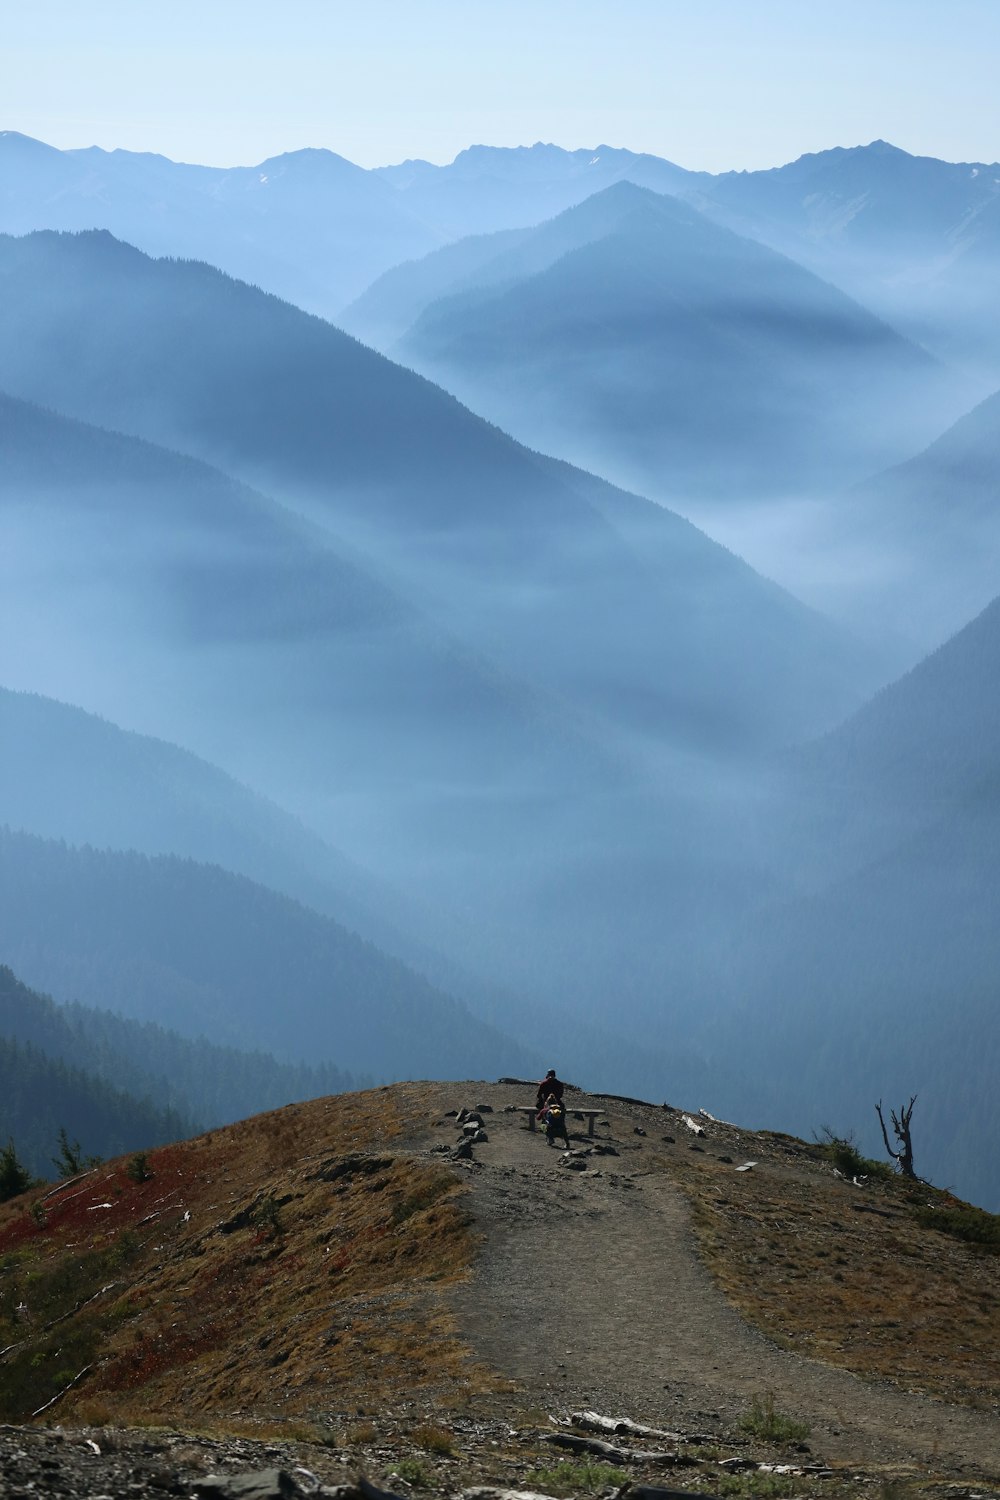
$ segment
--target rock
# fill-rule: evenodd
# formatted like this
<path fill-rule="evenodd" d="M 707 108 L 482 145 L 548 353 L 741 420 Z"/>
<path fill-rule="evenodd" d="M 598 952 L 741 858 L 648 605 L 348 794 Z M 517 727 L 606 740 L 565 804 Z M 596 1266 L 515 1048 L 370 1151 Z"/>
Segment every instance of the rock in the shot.
<path fill-rule="evenodd" d="M 704 1154 L 704 1148 L 696 1143 L 691 1143 L 689 1147 L 689 1151 L 698 1152 Z"/>
<path fill-rule="evenodd" d="M 485 1486 L 466 1489 L 461 1492 L 461 1500 L 551 1500 L 553 1498 L 539 1492 L 514 1490 Z"/>
<path fill-rule="evenodd" d="M 633 1133 L 639 1136 L 645 1136 L 646 1132 L 642 1127 L 636 1126 Z"/>
<path fill-rule="evenodd" d="M 665 1135 L 661 1138 L 664 1143 L 669 1144 L 675 1144 L 675 1138 L 671 1135 Z"/>
<path fill-rule="evenodd" d="M 452 1159 L 459 1160 L 468 1160 L 472 1159 L 473 1153 L 472 1140 L 464 1139 L 457 1144 L 452 1153 Z"/>
<path fill-rule="evenodd" d="M 476 1109 L 480 1114 L 493 1113 L 493 1106 L 489 1104 L 481 1104 L 477 1104 Z"/>
<path fill-rule="evenodd" d="M 588 1170 L 586 1160 L 574 1155 L 563 1154 L 558 1165 L 571 1170 L 580 1171 Z"/>
<path fill-rule="evenodd" d="M 617 1156 L 620 1154 L 615 1147 L 609 1144 L 603 1143 L 595 1143 L 590 1149 L 593 1154 L 604 1156 Z"/>
<path fill-rule="evenodd" d="M 226 1475 L 210 1475 L 194 1481 L 191 1487 L 194 1494 L 206 1500 L 298 1500 L 307 1493 L 285 1469 L 266 1469 L 258 1472 Z"/>

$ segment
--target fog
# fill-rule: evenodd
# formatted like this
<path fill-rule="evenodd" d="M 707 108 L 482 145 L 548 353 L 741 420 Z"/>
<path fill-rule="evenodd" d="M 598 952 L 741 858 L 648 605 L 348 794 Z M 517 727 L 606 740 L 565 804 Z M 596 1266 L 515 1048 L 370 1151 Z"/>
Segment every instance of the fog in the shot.
<path fill-rule="evenodd" d="M 559 225 L 569 250 L 543 268 L 518 239 L 520 281 L 510 266 L 419 312 L 400 356 L 434 333 L 433 365 L 469 405 L 319 320 L 204 266 L 149 259 L 105 235 L 0 237 L 0 684 L 105 716 L 110 733 L 94 739 L 81 718 L 39 715 L 37 760 L 22 749 L 1 818 L 43 838 L 217 863 L 338 920 L 459 998 L 519 1058 L 562 1041 L 581 1081 L 789 1130 L 856 1129 L 873 1152 L 873 1101 L 920 1091 L 937 1138 L 926 1164 L 985 1201 L 1000 1202 L 995 1170 L 961 1142 L 994 1125 L 985 992 L 994 959 L 996 682 L 1000 632 L 993 608 L 1000 540 L 994 517 L 996 413 L 990 400 L 952 428 L 969 401 L 967 379 L 799 268 L 684 211 L 626 197 L 629 215 L 590 205 L 599 238 Z M 209 992 L 220 1028 L 240 1029 L 229 990 L 192 969 L 175 996 L 153 940 L 129 957 L 145 1011 L 191 1031 Z M 54 931 L 32 961 L 63 1001 L 74 983 L 113 983 L 113 957 L 83 965 Z M 84 742 L 86 818 L 46 792 L 46 778 L 64 778 Z M 117 728 L 158 737 L 178 759 L 122 747 Z M 376 1072 L 371 1033 L 337 1064 Z M 467 1056 L 481 1068 L 493 1041 L 472 1026 Z M 735 266 L 745 278 L 738 302 L 714 277 Z M 296 1045 L 308 1049 L 309 1006 L 295 1011 Z M 961 1075 L 969 1102 L 964 1123 L 949 1100 Z M 205 877 L 179 865 L 169 878 L 194 889 Z M 187 952 L 184 925 L 155 939 Z M 4 846 L 13 881 L 27 845 Z M 321 1006 L 324 972 L 299 988 Z M 419 1030 L 419 1000 L 399 1024 Z"/>

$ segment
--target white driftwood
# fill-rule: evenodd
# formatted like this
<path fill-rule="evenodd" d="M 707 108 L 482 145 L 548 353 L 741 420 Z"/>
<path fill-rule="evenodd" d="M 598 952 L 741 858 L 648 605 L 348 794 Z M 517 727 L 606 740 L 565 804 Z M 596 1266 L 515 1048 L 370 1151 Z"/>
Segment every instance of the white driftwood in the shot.
<path fill-rule="evenodd" d="M 682 1116 L 682 1123 L 697 1136 L 704 1137 L 706 1133 L 702 1125 L 690 1116 L 686 1114 Z"/>
<path fill-rule="evenodd" d="M 692 1465 L 699 1461 L 675 1451 L 661 1452 L 622 1447 L 594 1438 L 588 1438 L 564 1432 L 541 1432 L 536 1435 L 536 1440 L 577 1453 L 592 1453 L 612 1463 L 661 1465 L 670 1467 Z"/>
<path fill-rule="evenodd" d="M 704 1434 L 682 1434 L 654 1428 L 634 1422 L 627 1418 L 612 1418 L 604 1416 L 590 1410 L 571 1414 L 570 1420 L 573 1425 L 583 1430 L 606 1432 L 612 1435 L 631 1436 L 657 1440 L 674 1444 L 696 1445 L 700 1443 L 715 1442 L 718 1438 Z"/>

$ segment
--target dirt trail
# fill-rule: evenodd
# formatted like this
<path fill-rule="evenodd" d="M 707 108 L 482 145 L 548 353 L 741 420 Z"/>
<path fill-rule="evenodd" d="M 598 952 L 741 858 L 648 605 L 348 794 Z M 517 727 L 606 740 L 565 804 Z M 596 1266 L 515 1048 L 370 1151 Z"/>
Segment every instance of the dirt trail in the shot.
<path fill-rule="evenodd" d="M 583 1406 L 671 1428 L 720 1430 L 736 1421 L 757 1394 L 772 1392 L 778 1409 L 810 1424 L 813 1454 L 830 1461 L 903 1461 L 958 1473 L 970 1467 L 988 1473 L 1000 1471 L 1000 1419 L 879 1384 L 781 1350 L 745 1323 L 727 1303 L 699 1259 L 686 1199 L 656 1163 L 664 1117 L 658 1110 L 613 1104 L 598 1138 L 614 1142 L 620 1155 L 591 1156 L 586 1171 L 573 1172 L 560 1165 L 561 1154 L 525 1128 L 523 1115 L 503 1114 L 505 1104 L 531 1102 L 525 1089 L 479 1085 L 476 1099 L 441 1092 L 442 1109 L 488 1102 L 496 1112 L 486 1118 L 489 1142 L 474 1149 L 479 1166 L 470 1170 L 470 1208 L 485 1236 L 474 1278 L 456 1293 L 454 1304 L 463 1334 L 482 1359 L 536 1393 L 538 1406 L 559 1413 Z M 587 1144 L 583 1127 L 573 1125 L 581 1147 Z M 603 1101 L 573 1096 L 583 1108 Z M 640 1120 L 648 1138 L 634 1133 Z"/>

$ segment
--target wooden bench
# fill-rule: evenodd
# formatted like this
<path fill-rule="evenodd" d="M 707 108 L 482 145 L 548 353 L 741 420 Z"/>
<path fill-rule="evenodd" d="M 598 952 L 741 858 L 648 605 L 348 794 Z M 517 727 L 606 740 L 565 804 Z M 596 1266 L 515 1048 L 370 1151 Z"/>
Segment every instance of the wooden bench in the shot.
<path fill-rule="evenodd" d="M 588 1136 L 593 1138 L 595 1121 L 605 1111 L 598 1109 L 584 1109 L 563 1103 L 567 1116 L 567 1120 L 574 1115 L 586 1117 L 588 1124 Z M 527 1115 L 528 1119 L 528 1127 L 529 1131 L 535 1131 L 538 1111 L 536 1106 L 515 1106 L 516 1110 Z"/>

